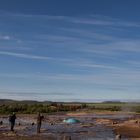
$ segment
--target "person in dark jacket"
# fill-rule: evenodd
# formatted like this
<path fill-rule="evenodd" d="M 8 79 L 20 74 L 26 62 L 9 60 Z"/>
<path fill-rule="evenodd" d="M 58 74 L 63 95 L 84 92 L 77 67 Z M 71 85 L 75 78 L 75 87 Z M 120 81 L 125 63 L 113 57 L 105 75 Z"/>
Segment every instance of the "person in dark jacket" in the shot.
<path fill-rule="evenodd" d="M 38 112 L 37 121 L 37 133 L 41 133 L 40 132 L 42 121 L 44 118 L 44 116 L 39 113 Z"/>
<path fill-rule="evenodd" d="M 9 116 L 10 128 L 11 131 L 14 131 L 14 129 L 16 117 L 15 113 L 13 111 L 13 114 Z"/>

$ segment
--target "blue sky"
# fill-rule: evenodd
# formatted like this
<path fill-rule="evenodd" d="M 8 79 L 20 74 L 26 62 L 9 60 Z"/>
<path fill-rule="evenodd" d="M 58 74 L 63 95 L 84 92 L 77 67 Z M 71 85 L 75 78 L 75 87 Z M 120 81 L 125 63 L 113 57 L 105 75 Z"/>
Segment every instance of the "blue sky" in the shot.
<path fill-rule="evenodd" d="M 15 99 L 51 100 L 54 101 L 90 101 L 113 100 L 140 100 L 140 26 L 140 8 L 139 10 L 140 0 L 84 0 L 11 0 L 0 0 L 0 98 Z"/>

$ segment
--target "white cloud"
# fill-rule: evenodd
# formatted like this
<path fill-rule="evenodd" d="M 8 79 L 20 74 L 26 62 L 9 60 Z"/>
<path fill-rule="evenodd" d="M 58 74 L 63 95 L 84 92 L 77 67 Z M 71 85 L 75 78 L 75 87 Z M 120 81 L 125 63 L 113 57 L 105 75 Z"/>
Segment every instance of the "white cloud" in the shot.
<path fill-rule="evenodd" d="M 123 21 L 118 19 L 111 19 L 113 18 L 107 19 L 109 18 L 105 19 L 98 19 L 94 17 L 92 18 L 77 18 L 76 20 L 76 18 L 73 20 L 71 20 L 72 22 L 81 24 L 96 25 L 103 26 L 107 26 L 122 27 L 138 27 L 139 28 L 140 27 L 140 23 L 131 22 L 127 21 Z"/>
<path fill-rule="evenodd" d="M 93 40 L 92 39 L 102 40 L 106 40 L 110 41 L 118 39 L 117 37 L 110 35 L 109 35 L 102 33 L 98 33 L 97 31 L 85 29 L 70 28 L 59 28 L 63 31 L 67 31 L 68 33 L 72 33 L 76 35 L 80 35 L 78 36 L 83 37 L 81 40 L 84 38 L 86 40 L 87 37 L 89 41 L 89 39 Z"/>
<path fill-rule="evenodd" d="M 69 22 L 81 24 L 94 25 L 105 26 L 126 27 L 134 27 L 138 28 L 140 27 L 140 23 L 139 22 L 135 22 L 127 21 L 115 18 L 109 17 L 110 16 L 98 15 L 93 15 L 81 18 L 82 17 L 74 16 L 67 16 L 57 15 L 59 16 L 43 15 L 39 14 L 39 15 L 26 14 L 16 13 L 7 12 L 3 12 L 0 16 L 11 16 L 19 18 L 21 17 L 24 18 L 31 18 L 29 19 L 34 18 L 43 19 L 52 20 L 56 20 Z"/>
<path fill-rule="evenodd" d="M 58 58 L 43 56 L 42 56 L 30 54 L 19 53 L 6 51 L 0 51 L 0 55 L 11 56 L 12 57 L 23 58 L 28 59 L 41 60 L 45 60 L 58 61 L 62 63 L 63 64 L 67 64 L 69 62 L 73 62 L 73 59 L 61 58 L 60 57 Z"/>
<path fill-rule="evenodd" d="M 10 36 L 6 35 L 0 35 L 0 40 L 10 40 L 12 38 Z"/>
<path fill-rule="evenodd" d="M 16 57 L 22 58 L 31 59 L 43 60 L 47 60 L 52 59 L 51 57 L 41 56 L 34 55 L 28 54 L 18 53 L 12 52 L 0 51 L 0 54 L 3 55 L 11 56 Z"/>
<path fill-rule="evenodd" d="M 118 54 L 120 55 L 124 55 L 124 54 L 129 52 L 130 53 L 129 55 L 137 53 L 140 53 L 140 41 L 138 40 L 120 40 L 122 39 L 118 40 L 102 44 L 92 44 L 85 46 L 87 47 L 82 47 L 82 48 L 78 50 L 86 53 L 90 53 L 97 54 L 100 56 L 108 56 L 106 57 L 113 56 L 115 59 Z"/>

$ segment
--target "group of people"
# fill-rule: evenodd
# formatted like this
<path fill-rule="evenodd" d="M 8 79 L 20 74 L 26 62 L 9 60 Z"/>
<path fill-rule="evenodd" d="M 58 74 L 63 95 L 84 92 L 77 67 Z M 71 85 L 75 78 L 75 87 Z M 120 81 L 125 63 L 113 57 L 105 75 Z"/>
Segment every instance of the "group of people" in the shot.
<path fill-rule="evenodd" d="M 9 116 L 10 130 L 13 131 L 14 131 L 15 122 L 16 118 L 17 118 L 15 113 L 14 112 Z M 39 113 L 38 112 L 37 121 L 37 133 L 41 133 L 40 132 L 42 121 L 44 118 L 44 116 Z"/>

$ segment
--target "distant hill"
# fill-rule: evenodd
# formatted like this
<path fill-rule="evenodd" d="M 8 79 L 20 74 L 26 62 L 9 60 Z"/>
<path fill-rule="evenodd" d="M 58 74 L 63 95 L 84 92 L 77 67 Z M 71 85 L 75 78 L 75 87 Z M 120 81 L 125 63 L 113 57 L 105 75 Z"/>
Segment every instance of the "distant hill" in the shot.
<path fill-rule="evenodd" d="M 13 103 L 14 101 L 15 100 L 5 99 L 0 99 L 0 104 L 4 104 Z"/>
<path fill-rule="evenodd" d="M 125 102 L 122 102 L 118 100 L 119 101 L 115 100 L 117 101 L 105 101 L 101 103 L 120 103 L 118 104 L 123 103 Z"/>
<path fill-rule="evenodd" d="M 19 103 L 23 104 L 21 103 L 26 104 L 40 104 L 44 103 L 45 104 L 49 104 L 53 102 L 49 101 L 45 101 L 41 102 L 32 100 L 24 100 L 20 101 L 7 99 L 0 99 L 0 104 L 8 104 L 15 103 Z"/>
<path fill-rule="evenodd" d="M 49 104 L 53 103 L 64 104 L 84 104 L 84 102 L 60 102 L 46 101 L 42 101 L 28 100 L 22 100 L 20 101 L 16 100 L 4 99 L 0 99 L 0 104 L 6 104 L 15 103 L 28 104 Z"/>

